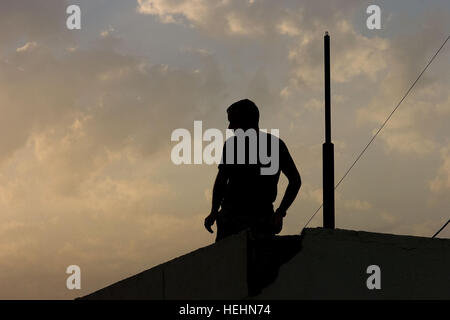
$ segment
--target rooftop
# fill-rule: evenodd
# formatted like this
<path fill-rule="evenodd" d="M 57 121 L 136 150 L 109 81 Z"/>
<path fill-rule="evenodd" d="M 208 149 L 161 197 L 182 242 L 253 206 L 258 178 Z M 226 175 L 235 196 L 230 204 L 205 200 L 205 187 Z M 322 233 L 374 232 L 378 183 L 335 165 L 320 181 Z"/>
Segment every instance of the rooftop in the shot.
<path fill-rule="evenodd" d="M 117 282 L 81 298 L 82 299 L 156 299 L 160 300 L 233 299 L 450 299 L 450 240 L 333 229 L 312 228 L 303 230 L 302 235 L 278 236 L 268 239 L 255 239 L 246 231 L 179 257 Z M 367 272 L 367 268 L 373 264 L 380 268 L 381 289 L 368 289 L 366 283 L 371 274 Z"/>

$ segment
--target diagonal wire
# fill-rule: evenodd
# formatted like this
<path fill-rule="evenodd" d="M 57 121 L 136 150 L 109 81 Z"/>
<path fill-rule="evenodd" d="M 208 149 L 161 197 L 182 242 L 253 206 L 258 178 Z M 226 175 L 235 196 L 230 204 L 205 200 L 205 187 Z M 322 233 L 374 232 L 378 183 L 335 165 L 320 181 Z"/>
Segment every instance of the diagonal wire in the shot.
<path fill-rule="evenodd" d="M 418 76 L 398 103 L 380 127 L 360 153 L 355 160 L 342 177 L 336 185 L 334 189 L 336 190 L 337 188 L 346 177 L 368 148 L 375 139 L 386 124 L 405 99 L 421 77 L 431 64 L 440 52 L 450 38 L 450 35 L 449 35 L 427 64 L 422 71 Z M 303 229 L 307 227 L 310 222 L 323 206 L 323 201 L 322 203 L 305 225 Z"/>
<path fill-rule="evenodd" d="M 450 218 L 436 233 L 431 237 L 434 238 L 448 225 L 450 221 Z"/>

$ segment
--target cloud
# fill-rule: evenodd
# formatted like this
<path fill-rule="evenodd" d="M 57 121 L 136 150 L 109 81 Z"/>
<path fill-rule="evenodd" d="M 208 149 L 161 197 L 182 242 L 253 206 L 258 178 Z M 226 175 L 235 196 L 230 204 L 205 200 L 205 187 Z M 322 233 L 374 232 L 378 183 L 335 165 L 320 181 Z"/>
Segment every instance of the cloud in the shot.
<path fill-rule="evenodd" d="M 173 1 L 159 0 L 138 0 L 137 11 L 142 14 L 156 16 L 164 23 L 171 23 L 184 24 L 198 28 L 205 32 L 230 36 L 270 36 L 274 34 L 295 35 L 303 31 L 303 27 L 330 19 L 338 19 L 336 13 L 338 8 L 343 10 L 350 9 L 357 1 L 338 1 L 325 5 L 316 5 L 308 3 L 300 4 L 293 0 L 273 2 L 272 1 L 206 0 L 177 0 Z"/>
<path fill-rule="evenodd" d="M 21 52 L 30 51 L 34 49 L 36 46 L 37 48 L 37 43 L 33 41 L 34 42 L 28 42 L 24 45 L 23 46 L 16 49 L 17 52 Z"/>
<path fill-rule="evenodd" d="M 45 42 L 55 44 L 66 42 L 71 37 L 65 28 L 65 21 L 66 17 L 65 12 L 67 5 L 67 1 L 51 0 L 45 1 L 45 3 L 39 3 L 32 1 L 18 0 L 16 1 L 2 1 L 0 4 L 0 56 L 2 55 L 2 51 L 6 49 L 8 44 L 12 42 L 17 42 L 18 40 L 30 42 L 34 41 L 38 43 Z"/>
<path fill-rule="evenodd" d="M 448 21 L 449 12 L 445 10 L 439 13 L 432 10 L 419 18 L 427 28 L 410 34 L 402 34 L 391 39 L 389 49 L 384 52 L 385 70 L 379 78 L 379 85 L 374 87 L 376 94 L 369 98 L 364 106 L 358 109 L 356 113 L 356 119 L 359 126 L 371 123 L 382 124 L 419 75 L 446 37 L 444 24 Z M 450 81 L 449 75 L 439 71 L 446 60 L 447 52 L 443 51 L 423 75 L 392 117 L 380 135 L 381 140 L 386 144 L 386 150 L 407 154 L 430 155 L 438 150 L 443 141 L 442 136 L 448 127 L 444 122 L 442 116 L 446 114 L 449 95 L 446 89 Z"/>
<path fill-rule="evenodd" d="M 385 54 L 389 49 L 389 42 L 384 39 L 376 37 L 370 38 L 364 36 L 355 31 L 354 27 L 350 24 L 348 20 L 340 20 L 334 25 L 335 32 L 331 34 L 331 40 L 333 48 L 332 57 L 333 62 L 331 71 L 333 81 L 339 83 L 351 81 L 360 75 L 365 76 L 372 82 L 377 80 L 379 72 L 386 68 Z M 311 88 L 318 87 L 323 83 L 322 41 L 323 34 L 319 30 L 325 30 L 325 26 L 318 26 L 315 30 L 302 32 L 299 38 L 298 45 L 290 50 L 289 55 L 293 69 L 290 83 L 297 86 Z"/>
<path fill-rule="evenodd" d="M 414 153 L 420 155 L 428 155 L 436 150 L 437 144 L 432 140 L 430 140 L 424 137 L 419 133 L 412 130 L 407 131 L 403 130 L 387 130 L 379 137 L 385 142 L 387 149 L 391 152 L 393 151 L 407 154 Z"/>
<path fill-rule="evenodd" d="M 22 29 L 18 28 L 14 37 L 0 34 L 4 41 L 1 48 L 14 48 L 0 52 L 0 108 L 2 112 L 0 134 L 0 207 L 3 213 L 0 220 L 1 282 L 0 298 L 72 298 L 83 293 L 65 290 L 65 268 L 71 264 L 79 264 L 85 274 L 95 275 L 93 279 L 85 278 L 84 294 L 106 285 L 116 279 L 136 272 L 136 268 L 148 268 L 187 250 L 196 248 L 208 240 L 208 234 L 199 232 L 203 224 L 194 204 L 168 206 L 178 192 L 177 177 L 163 176 L 174 170 L 170 158 L 170 134 L 173 129 L 192 125 L 194 119 L 207 117 L 223 99 L 224 82 L 217 64 L 212 55 L 197 55 L 197 67 L 177 67 L 149 62 L 148 58 L 117 52 L 116 43 L 108 40 L 113 37 L 120 40 L 110 29 L 90 47 L 77 46 L 76 50 L 60 51 L 70 45 L 70 41 L 55 44 L 49 35 L 26 31 L 28 24 Z M 12 14 L 26 7 L 7 7 L 2 1 L 1 7 Z M 35 18 L 25 12 L 36 26 L 46 13 L 38 13 Z M 17 45 L 15 39 L 25 35 L 28 42 Z M 189 242 L 178 243 L 182 238 L 190 238 Z M 33 274 L 34 279 L 27 279 L 26 274 Z M 197 237 L 188 236 L 194 229 Z M 56 30 L 52 33 L 58 38 L 58 26 Z"/>
<path fill-rule="evenodd" d="M 344 202 L 344 206 L 347 208 L 351 210 L 362 211 L 366 211 L 372 208 L 372 205 L 367 201 L 365 201 L 353 199 L 354 200 L 345 200 Z"/>
<path fill-rule="evenodd" d="M 181 23 L 181 18 L 186 18 L 187 20 L 199 25 L 205 24 L 205 21 L 210 19 L 210 15 L 215 11 L 214 9 L 220 6 L 220 2 L 213 3 L 203 0 L 192 0 L 167 1 L 155 0 L 157 1 L 138 0 L 138 12 L 144 14 L 155 15 L 159 17 L 163 23 Z"/>
<path fill-rule="evenodd" d="M 147 268 L 173 256 L 174 252 L 181 252 L 180 245 L 172 238 L 174 234 L 184 235 L 201 226 L 189 205 L 174 215 L 175 208 L 166 209 L 177 190 L 170 188 L 175 179 L 165 179 L 159 182 L 157 176 L 165 165 L 167 173 L 172 169 L 169 156 L 170 134 L 174 128 L 190 126 L 193 120 L 205 114 L 205 105 L 215 105 L 222 89 L 221 76 L 210 57 L 199 66 L 200 72 L 161 65 L 153 65 L 142 59 L 122 54 L 100 45 L 96 48 L 75 50 L 58 56 L 46 46 L 37 47 L 33 53 L 26 50 L 10 53 L 0 65 L 0 104 L 3 112 L 0 145 L 1 177 L 0 206 L 4 212 L 0 221 L 3 262 L 0 267 L 3 272 L 2 283 L 21 279 L 29 267 L 44 273 L 39 280 L 24 282 L 0 293 L 3 298 L 61 297 L 72 298 L 75 293 L 58 289 L 58 282 L 65 283 L 63 270 L 70 264 L 77 264 L 99 276 L 84 287 L 85 293 L 96 289 L 129 272 L 135 272 L 137 265 Z M 206 233 L 196 239 L 191 238 L 192 249 L 206 239 Z M 27 264 L 11 272 L 14 264 Z M 143 259 L 149 251 L 153 252 L 150 259 Z M 42 281 L 46 281 L 48 287 L 42 289 Z"/>
<path fill-rule="evenodd" d="M 435 193 L 439 193 L 444 192 L 450 188 L 450 146 L 446 146 L 441 148 L 440 152 L 441 156 L 441 164 L 438 170 L 437 174 L 429 183 L 429 187 L 431 191 Z"/>
<path fill-rule="evenodd" d="M 299 168 L 304 183 L 298 199 L 290 210 L 288 227 L 295 231 L 303 225 L 322 201 L 321 150 L 323 139 L 323 32 L 328 29 L 332 37 L 333 123 L 337 174 L 344 170 L 372 130 L 380 125 L 411 80 L 430 55 L 444 28 L 430 18 L 423 18 L 433 33 L 410 30 L 402 37 L 380 33 L 367 35 L 354 22 L 360 1 L 276 1 L 142 0 L 128 4 L 138 11 L 124 22 L 143 34 L 151 27 L 158 44 L 139 56 L 133 49 L 147 46 L 144 40 L 133 37 L 128 29 L 115 22 L 115 8 L 105 8 L 106 24 L 100 19 L 86 29 L 79 40 L 65 30 L 65 1 L 50 0 L 42 4 L 26 1 L 0 2 L 0 203 L 0 298 L 69 298 L 89 292 L 211 242 L 213 237 L 202 229 L 202 221 L 209 212 L 211 192 L 216 166 L 174 166 L 170 160 L 170 133 L 177 128 L 192 128 L 193 120 L 204 120 L 204 127 L 226 127 L 225 107 L 240 98 L 248 97 L 256 101 L 261 111 L 261 123 L 268 128 L 279 128 Z M 447 148 L 449 99 L 445 60 L 441 58 L 425 76 L 379 138 L 385 151 L 363 160 L 383 164 L 383 175 L 375 170 L 348 178 L 336 194 L 340 226 L 374 231 L 391 230 L 406 233 L 426 233 L 441 222 L 432 211 L 427 216 L 428 222 L 411 216 L 411 211 L 426 211 L 424 207 L 402 202 L 395 211 L 388 184 L 379 192 L 360 181 L 380 181 L 395 175 L 386 164 L 387 154 L 400 163 L 418 161 L 432 172 L 431 176 L 404 175 L 404 185 L 421 184 L 427 190 L 410 195 L 418 201 L 426 199 L 428 190 L 443 194 L 450 185 Z M 84 277 L 83 292 L 70 292 L 64 288 L 68 264 L 80 264 Z M 437 206 L 445 212 L 447 204 L 441 200 Z M 164 23 L 155 28 L 155 20 Z"/>

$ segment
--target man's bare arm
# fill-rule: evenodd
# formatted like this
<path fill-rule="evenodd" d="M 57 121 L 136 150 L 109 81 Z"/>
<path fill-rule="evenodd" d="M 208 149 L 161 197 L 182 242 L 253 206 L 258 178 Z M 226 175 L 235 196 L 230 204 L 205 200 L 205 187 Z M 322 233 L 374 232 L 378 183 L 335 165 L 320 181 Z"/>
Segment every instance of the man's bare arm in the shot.
<path fill-rule="evenodd" d="M 223 169 L 221 171 L 219 168 L 219 171 L 216 177 L 213 189 L 212 200 L 212 207 L 211 212 L 218 212 L 225 193 L 225 189 L 227 184 L 227 178 L 225 173 Z"/>
<path fill-rule="evenodd" d="M 286 176 L 288 180 L 288 185 L 285 191 L 285 193 L 278 209 L 276 210 L 285 217 L 286 212 L 291 205 L 295 199 L 301 186 L 301 178 L 299 173 L 292 158 L 289 154 L 289 152 L 286 160 L 281 168 L 281 170 Z"/>
<path fill-rule="evenodd" d="M 211 228 L 215 221 L 221 204 L 224 197 L 226 187 L 228 180 L 224 170 L 220 168 L 214 184 L 213 190 L 212 201 L 212 207 L 211 212 L 205 219 L 204 225 L 207 230 L 211 233 L 213 233 L 213 230 Z"/>

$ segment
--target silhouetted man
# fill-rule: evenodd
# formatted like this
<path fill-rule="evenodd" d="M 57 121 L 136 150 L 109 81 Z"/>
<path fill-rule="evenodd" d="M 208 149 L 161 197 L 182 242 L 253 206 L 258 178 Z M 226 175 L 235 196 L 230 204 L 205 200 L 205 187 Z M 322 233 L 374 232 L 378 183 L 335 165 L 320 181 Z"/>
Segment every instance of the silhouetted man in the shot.
<path fill-rule="evenodd" d="M 207 230 L 212 233 L 211 226 L 216 222 L 217 226 L 216 242 L 228 236 L 249 228 L 255 235 L 270 236 L 280 232 L 286 212 L 296 197 L 301 185 L 301 178 L 293 160 L 286 146 L 282 140 L 271 134 L 259 130 L 259 111 L 256 105 L 248 99 L 244 99 L 232 104 L 227 110 L 230 129 L 234 130 L 235 135 L 226 140 L 218 173 L 213 187 L 212 206 L 211 212 L 205 219 L 204 225 Z M 274 212 L 273 204 L 277 195 L 277 186 L 281 172 L 286 175 L 289 183 L 278 209 Z"/>

